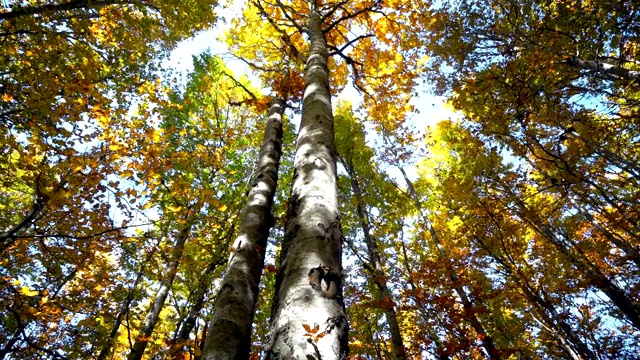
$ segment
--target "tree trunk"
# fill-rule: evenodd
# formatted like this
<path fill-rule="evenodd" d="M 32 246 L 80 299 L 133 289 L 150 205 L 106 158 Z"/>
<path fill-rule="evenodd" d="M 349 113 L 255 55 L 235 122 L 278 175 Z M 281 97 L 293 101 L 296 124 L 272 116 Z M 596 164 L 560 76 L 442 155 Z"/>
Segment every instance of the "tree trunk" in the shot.
<path fill-rule="evenodd" d="M 226 272 L 216 299 L 202 356 L 203 360 L 216 359 L 248 359 L 251 347 L 251 331 L 260 279 L 264 265 L 265 255 L 269 231 L 273 224 L 272 207 L 277 184 L 278 169 L 282 150 L 282 119 L 284 108 L 284 99 L 273 99 L 271 106 L 263 143 L 259 153 L 257 178 L 249 194 L 239 233 L 235 241 Z"/>
<path fill-rule="evenodd" d="M 305 70 L 306 85 L 303 102 L 303 110 L 294 165 L 293 183 L 288 207 L 287 222 L 280 257 L 280 267 L 277 276 L 272 310 L 270 342 L 265 359 L 346 359 L 348 351 L 348 327 L 341 290 L 341 230 L 337 204 L 336 155 L 329 83 L 327 46 L 322 32 L 320 15 L 312 7 L 307 28 L 310 39 L 310 51 Z"/>
<path fill-rule="evenodd" d="M 160 287 L 151 305 L 145 320 L 143 326 L 138 335 L 127 360 L 139 360 L 141 359 L 151 337 L 166 299 L 172 286 L 182 255 L 186 241 L 190 234 L 191 224 L 184 227 L 178 234 L 170 255 L 169 262 L 166 270 L 168 274 L 160 281 Z"/>
<path fill-rule="evenodd" d="M 369 278 L 375 284 L 379 291 L 379 300 L 383 301 L 383 310 L 391 334 L 392 346 L 396 360 L 403 360 L 407 358 L 398 321 L 392 294 L 388 287 L 382 261 L 376 240 L 371 233 L 369 218 L 365 205 L 362 191 L 359 183 L 355 176 L 355 170 L 343 159 L 341 159 L 344 166 L 351 180 L 351 184 L 352 190 L 356 199 L 358 219 L 363 232 L 369 259 L 368 269 L 370 273 Z"/>
<path fill-rule="evenodd" d="M 437 233 L 433 227 L 429 219 L 425 209 L 423 209 L 418 196 L 410 180 L 402 167 L 398 167 L 402 174 L 406 183 L 409 193 L 422 217 L 434 243 L 438 251 L 439 255 L 441 261 L 445 262 L 449 278 L 455 291 L 461 300 L 465 314 L 465 318 L 471 325 L 481 340 L 484 348 L 491 359 L 499 359 L 501 358 L 493 342 L 493 339 L 486 332 L 482 324 L 477 317 L 473 304 L 467 294 L 458 281 L 458 277 L 452 264 L 452 260 L 441 242 Z"/>
<path fill-rule="evenodd" d="M 546 296 L 529 283 L 529 277 L 520 270 L 513 260 L 513 257 L 507 253 L 507 247 L 503 241 L 502 246 L 506 258 L 502 257 L 495 252 L 479 238 L 475 237 L 476 240 L 487 253 L 492 258 L 501 265 L 510 278 L 518 285 L 533 308 L 538 312 L 541 319 L 536 318 L 531 311 L 530 316 L 558 340 L 561 346 L 573 360 L 589 360 L 598 358 L 589 348 L 575 332 L 567 322 L 563 320 L 553 304 L 548 300 Z"/>
<path fill-rule="evenodd" d="M 128 313 L 133 297 L 133 293 L 143 278 L 144 273 L 144 269 L 155 253 L 155 251 L 152 251 L 146 256 L 138 272 L 133 284 L 129 290 L 121 309 L 117 316 L 106 343 L 98 355 L 97 360 L 105 360 L 111 351 L 111 349 L 114 344 L 124 316 Z"/>
<path fill-rule="evenodd" d="M 191 332 L 195 326 L 205 301 L 205 296 L 211 284 L 211 274 L 224 261 L 218 259 L 214 259 L 209 264 L 201 276 L 196 288 L 193 303 L 183 323 L 181 322 L 167 356 L 168 359 L 180 359 L 180 353 L 184 346 L 188 341 Z M 233 226 L 229 233 L 230 235 L 233 231 Z"/>
<path fill-rule="evenodd" d="M 577 56 L 566 54 L 566 63 L 571 66 L 579 69 L 588 71 L 599 74 L 605 79 L 614 81 L 617 80 L 624 80 L 627 82 L 632 82 L 640 78 L 640 71 L 635 71 L 623 68 L 623 67 L 598 61 L 583 60 Z"/>
<path fill-rule="evenodd" d="M 523 284 L 522 288 L 526 296 L 533 305 L 543 309 L 540 313 L 543 321 L 552 335 L 556 338 L 571 357 L 576 360 L 597 360 L 599 357 L 595 355 L 575 332 L 568 323 L 563 320 L 557 312 L 553 305 L 529 289 L 527 284 Z M 548 312 L 547 314 L 544 310 Z"/>
<path fill-rule="evenodd" d="M 626 254 L 626 258 L 634 263 L 639 270 L 640 268 L 640 253 L 633 246 L 623 239 L 622 239 L 616 234 L 609 231 L 601 224 L 587 211 L 586 211 L 567 195 L 567 197 L 573 206 L 583 218 L 597 228 L 609 241 Z"/>
<path fill-rule="evenodd" d="M 429 337 L 434 343 L 437 355 L 439 360 L 449 360 L 450 358 L 447 351 L 437 333 L 431 328 L 427 326 L 426 332 L 428 333 Z M 403 256 L 404 259 L 403 264 L 407 273 L 407 278 L 406 280 L 414 294 L 418 294 L 418 289 L 413 279 L 412 270 L 408 261 L 408 253 L 405 244 L 400 238 Z M 416 296 L 413 299 L 416 303 L 421 311 L 421 316 L 432 318 L 432 312 L 426 305 L 424 300 Z"/>
<path fill-rule="evenodd" d="M 593 264 L 585 256 L 581 251 L 572 244 L 568 245 L 555 235 L 551 227 L 547 225 L 537 216 L 530 212 L 522 200 L 520 200 L 502 180 L 496 179 L 497 182 L 509 196 L 516 205 L 519 210 L 524 221 L 556 247 L 578 270 L 582 271 L 591 284 L 606 294 L 612 302 L 627 318 L 635 328 L 640 329 L 640 308 L 637 303 L 628 297 L 623 290 L 614 283 Z"/>

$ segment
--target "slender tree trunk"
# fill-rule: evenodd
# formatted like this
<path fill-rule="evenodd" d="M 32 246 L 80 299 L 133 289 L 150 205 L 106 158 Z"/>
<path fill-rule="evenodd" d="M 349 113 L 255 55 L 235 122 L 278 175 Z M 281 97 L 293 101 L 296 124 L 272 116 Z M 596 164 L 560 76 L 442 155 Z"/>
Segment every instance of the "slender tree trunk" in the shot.
<path fill-rule="evenodd" d="M 211 261 L 201 276 L 195 291 L 193 303 L 184 321 L 180 325 L 176 333 L 174 341 L 169 351 L 167 358 L 170 359 L 179 359 L 182 348 L 188 342 L 190 333 L 195 326 L 205 301 L 205 296 L 211 284 L 211 274 L 223 261 L 216 259 Z M 229 234 L 232 234 L 232 229 Z"/>
<path fill-rule="evenodd" d="M 385 315 L 391 336 L 392 343 L 395 359 L 400 360 L 407 359 L 406 352 L 403 342 L 392 294 L 388 287 L 386 279 L 386 275 L 376 240 L 371 233 L 369 218 L 364 202 L 363 193 L 352 166 L 349 166 L 343 158 L 341 160 L 350 177 L 352 190 L 356 199 L 358 219 L 363 232 L 368 254 L 369 260 L 370 280 L 375 284 L 379 291 L 379 296 L 384 305 L 383 311 Z"/>
<path fill-rule="evenodd" d="M 195 289 L 190 293 L 189 298 L 192 304 L 186 316 L 178 321 L 176 331 L 170 348 L 167 357 L 169 359 L 175 359 L 180 358 L 181 351 L 184 345 L 188 343 L 190 333 L 196 325 L 199 316 L 205 301 L 205 297 L 208 291 L 218 292 L 218 288 L 212 289 L 211 284 L 212 279 L 211 274 L 220 266 L 227 261 L 221 257 L 217 257 L 211 260 L 201 275 Z M 235 232 L 235 225 L 234 223 L 220 240 L 224 240 L 223 247 L 228 249 Z"/>
<path fill-rule="evenodd" d="M 520 200 L 502 180 L 496 179 L 497 182 L 515 203 L 519 210 L 524 221 L 531 225 L 534 230 L 540 234 L 556 247 L 578 270 L 582 271 L 591 284 L 606 294 L 612 302 L 627 318 L 635 328 L 640 329 L 640 306 L 626 295 L 624 291 L 615 284 L 592 263 L 586 257 L 574 244 L 567 244 L 557 237 L 551 228 L 547 225 L 536 215 L 530 212 L 522 200 Z"/>
<path fill-rule="evenodd" d="M 543 319 L 539 319 L 535 314 L 529 312 L 529 316 L 536 322 L 554 338 L 560 343 L 561 347 L 569 357 L 572 360 L 586 360 L 579 356 L 573 348 L 569 342 L 560 331 L 558 331 L 550 318 L 542 313 L 540 315 Z"/>
<path fill-rule="evenodd" d="M 280 267 L 277 276 L 272 312 L 270 341 L 265 359 L 308 359 L 312 358 L 325 360 L 346 359 L 348 351 L 348 327 L 341 290 L 341 231 L 337 203 L 336 155 L 329 83 L 327 46 L 322 32 L 320 16 L 311 5 L 308 27 L 310 41 L 310 51 L 305 70 L 306 85 L 303 102 L 303 110 L 294 165 L 293 183 L 288 207 L 287 222 L 280 258 Z M 313 330 L 317 324 L 319 330 L 313 334 L 323 334 L 322 338 L 307 336 L 305 326 Z"/>
<path fill-rule="evenodd" d="M 565 196 L 569 197 L 569 200 L 574 207 L 584 219 L 591 223 L 594 226 L 613 244 L 625 253 L 628 259 L 634 263 L 639 270 L 640 268 L 640 253 L 633 246 L 623 239 L 622 239 L 616 234 L 610 232 L 601 224 L 587 211 L 586 211 L 574 201 L 567 195 Z"/>
<path fill-rule="evenodd" d="M 570 135 L 578 139 L 582 142 L 593 151 L 598 154 L 609 160 L 614 166 L 618 167 L 623 170 L 630 174 L 635 180 L 640 180 L 640 167 L 635 163 L 629 161 L 620 155 L 608 150 L 604 146 L 596 144 L 587 138 L 580 135 L 574 130 L 571 128 L 565 132 L 565 135 Z"/>
<path fill-rule="evenodd" d="M 18 328 L 20 329 L 16 330 L 10 340 L 6 343 L 4 348 L 0 349 L 0 360 L 4 359 L 6 356 L 12 352 L 12 348 L 15 344 L 20 338 L 22 334 L 23 328 Z"/>
<path fill-rule="evenodd" d="M 450 358 L 441 340 L 435 331 L 429 327 L 426 330 L 430 338 L 434 343 L 436 349 L 436 353 L 439 360 L 449 360 Z M 418 293 L 418 289 L 413 279 L 412 273 L 413 271 L 410 266 L 408 260 L 408 253 L 404 242 L 400 239 L 401 242 L 403 255 L 404 259 L 403 264 L 407 273 L 407 281 L 412 290 L 416 295 Z M 425 304 L 424 300 L 417 297 L 413 299 L 422 311 L 422 316 L 427 318 L 431 312 Z"/>
<path fill-rule="evenodd" d="M 128 313 L 133 297 L 133 293 L 143 278 L 144 269 L 155 253 L 155 251 L 151 251 L 145 258 L 137 274 L 133 284 L 129 290 L 120 311 L 117 316 L 106 343 L 98 355 L 97 360 L 105 360 L 111 351 L 112 347 L 114 344 L 120 327 L 124 317 Z"/>
<path fill-rule="evenodd" d="M 570 325 L 561 318 L 557 312 L 554 306 L 540 296 L 536 294 L 529 288 L 527 284 L 523 284 L 522 288 L 526 296 L 533 305 L 543 309 L 540 313 L 544 322 L 553 336 L 557 338 L 561 344 L 573 359 L 578 360 L 597 360 L 599 357 L 595 355 L 575 332 Z"/>
<path fill-rule="evenodd" d="M 191 228 L 191 224 L 187 224 L 178 234 L 176 240 L 171 252 L 167 269 L 167 275 L 163 277 L 160 283 L 160 287 L 153 300 L 140 332 L 137 337 L 131 351 L 128 356 L 128 360 L 140 360 L 142 357 L 154 330 L 160 314 L 173 283 L 182 255 L 186 241 L 190 234 Z"/>
<path fill-rule="evenodd" d="M 445 262 L 449 278 L 455 291 L 460 298 L 465 312 L 465 318 L 471 325 L 478 335 L 490 359 L 499 359 L 501 358 L 493 342 L 493 339 L 487 333 L 477 316 L 473 304 L 459 282 L 458 277 L 452 264 L 451 258 L 442 244 L 437 233 L 433 227 L 429 219 L 425 209 L 423 209 L 412 183 L 402 167 L 398 167 L 402 174 L 406 183 L 410 195 L 419 211 L 435 245 L 438 251 L 441 261 Z"/>
<path fill-rule="evenodd" d="M 370 322 L 367 316 L 365 315 L 364 317 L 364 321 L 366 325 L 367 331 L 369 336 L 369 340 L 372 344 L 376 353 L 376 359 L 379 360 L 384 360 L 384 358 L 380 349 L 380 345 L 375 336 L 374 333 L 371 328 Z"/>
<path fill-rule="evenodd" d="M 268 122 L 258 160 L 258 174 L 254 184 L 250 191 L 238 236 L 234 242 L 233 249 L 221 287 L 216 299 L 203 352 L 202 359 L 248 359 L 251 347 L 251 330 L 262 271 L 264 266 L 265 255 L 269 231 L 274 222 L 271 210 L 276 189 L 279 163 L 282 151 L 282 120 L 284 108 L 284 99 L 274 99 L 271 104 Z"/>
<path fill-rule="evenodd" d="M 575 332 L 567 322 L 563 320 L 556 310 L 555 306 L 538 290 L 530 284 L 529 277 L 520 270 L 513 260 L 513 257 L 507 253 L 507 247 L 503 242 L 502 244 L 506 259 L 499 255 L 491 248 L 484 243 L 480 238 L 476 237 L 476 241 L 485 249 L 488 255 L 501 265 L 504 270 L 513 281 L 518 285 L 533 308 L 538 312 L 541 319 L 536 318 L 532 313 L 530 315 L 549 332 L 552 336 L 558 340 L 561 346 L 569 355 L 574 360 L 589 360 L 598 358 L 588 347 Z"/>

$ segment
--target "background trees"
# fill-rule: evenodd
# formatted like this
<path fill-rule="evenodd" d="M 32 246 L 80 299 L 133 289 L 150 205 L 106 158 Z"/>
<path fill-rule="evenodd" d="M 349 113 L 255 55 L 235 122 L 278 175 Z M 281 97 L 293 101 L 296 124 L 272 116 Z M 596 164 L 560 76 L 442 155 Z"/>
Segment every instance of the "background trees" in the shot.
<path fill-rule="evenodd" d="M 274 226 L 265 249 L 265 266 L 253 324 L 251 358 L 277 356 L 277 326 L 268 326 L 274 292 L 283 289 L 284 278 L 298 272 L 297 290 L 312 288 L 306 274 L 324 264 L 339 276 L 343 292 L 331 298 L 308 297 L 346 311 L 350 357 L 367 359 L 436 358 L 441 359 L 510 358 L 631 359 L 637 357 L 640 326 L 638 190 L 638 8 L 632 1 L 458 1 L 436 3 L 384 1 L 316 2 L 248 1 L 230 22 L 226 38 L 230 53 L 246 65 L 251 78 L 233 73 L 220 58 L 205 54 L 194 58 L 194 70 L 180 83 L 159 61 L 179 41 L 215 24 L 214 2 L 129 1 L 4 2 L 0 18 L 0 253 L 0 358 L 201 358 L 227 259 L 235 251 L 245 197 L 260 169 L 254 167 L 271 95 L 287 99 L 283 120 L 285 149 L 273 212 Z M 278 305 L 292 331 L 280 341 L 312 356 L 345 356 L 344 338 L 301 301 L 297 312 Z M 339 203 L 326 222 L 295 220 L 297 190 L 311 187 L 317 197 L 334 191 L 309 181 L 300 169 L 315 164 L 320 150 L 339 163 L 335 171 Z M 426 80 L 433 91 L 447 97 L 455 118 L 424 129 L 430 113 L 415 114 L 412 104 L 419 80 Z M 311 251 L 302 227 L 336 226 L 331 251 Z M 318 84 L 325 98 L 319 118 L 300 104 L 316 90 Z M 324 55 L 316 59 L 306 31 L 309 19 L 317 20 L 313 41 L 325 41 Z M 327 64 L 329 77 L 320 82 L 302 68 L 314 60 Z M 296 177 L 291 140 L 300 131 Z M 287 201 L 290 179 L 297 179 L 293 203 Z M 352 101 L 328 103 L 345 89 Z M 308 132 L 326 119 L 321 139 Z M 308 253 L 324 254 L 321 260 L 298 261 Z M 306 117 L 299 129 L 288 120 Z M 280 303 L 293 300 L 280 291 Z"/>

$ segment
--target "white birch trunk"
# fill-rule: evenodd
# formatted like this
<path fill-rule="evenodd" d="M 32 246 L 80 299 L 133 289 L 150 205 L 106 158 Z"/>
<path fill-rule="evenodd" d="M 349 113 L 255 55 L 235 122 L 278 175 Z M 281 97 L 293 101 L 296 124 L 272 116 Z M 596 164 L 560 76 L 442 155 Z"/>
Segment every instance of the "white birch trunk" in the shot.
<path fill-rule="evenodd" d="M 277 184 L 278 169 L 282 150 L 282 120 L 284 108 L 284 100 L 274 99 L 271 104 L 268 121 L 258 159 L 258 175 L 249 194 L 239 233 L 233 245 L 233 250 L 215 304 L 201 360 L 249 359 L 251 345 L 251 330 L 262 271 L 264 266 L 265 254 L 269 232 L 273 224 L 272 207 Z"/>
<path fill-rule="evenodd" d="M 294 165 L 294 176 L 287 217 L 287 224 L 280 257 L 280 267 L 277 277 L 272 312 L 270 342 L 265 359 L 310 359 L 323 360 L 346 359 L 348 351 L 347 320 L 344 309 L 339 275 L 341 271 L 341 231 L 337 203 L 336 155 L 329 83 L 327 46 L 321 28 L 321 19 L 317 11 L 311 10 L 308 26 L 310 41 L 310 51 L 305 70 L 306 85 L 303 102 L 303 111 Z M 324 268 L 336 275 L 325 283 L 312 286 L 309 279 L 310 271 Z M 307 336 L 304 324 L 313 329 L 317 324 L 318 330 L 315 335 L 324 334 L 322 338 Z"/>

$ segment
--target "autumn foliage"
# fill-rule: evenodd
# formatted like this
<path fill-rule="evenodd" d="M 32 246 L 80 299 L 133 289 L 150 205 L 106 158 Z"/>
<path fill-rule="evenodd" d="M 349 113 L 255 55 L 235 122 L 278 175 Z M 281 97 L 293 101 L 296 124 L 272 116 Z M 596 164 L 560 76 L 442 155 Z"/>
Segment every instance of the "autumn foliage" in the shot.
<path fill-rule="evenodd" d="M 311 9 L 319 14 L 328 51 L 329 80 L 333 106 L 339 198 L 342 250 L 341 292 L 334 296 L 344 303 L 349 325 L 349 359 L 636 359 L 640 353 L 640 39 L 640 9 L 635 1 L 506 0 L 384 1 L 246 1 L 226 9 L 216 1 L 97 0 L 33 1 L 3 0 L 0 17 L 0 359 L 201 359 L 227 261 L 234 256 L 247 194 L 256 185 L 258 150 L 273 96 L 285 102 L 283 153 L 260 289 L 253 319 L 251 359 L 263 358 L 269 349 L 271 305 L 282 267 L 276 260 L 283 249 L 286 220 L 296 205 L 287 200 L 295 161 L 293 149 L 304 97 L 310 92 L 304 72 L 310 49 L 306 27 Z M 193 57 L 193 69 L 182 77 L 167 65 L 167 57 L 180 41 L 212 29 L 222 30 L 222 56 L 206 52 Z M 317 354 L 334 330 L 309 318 L 295 328 Z M 422 103 L 429 93 L 445 98 L 449 119 L 435 118 Z"/>

